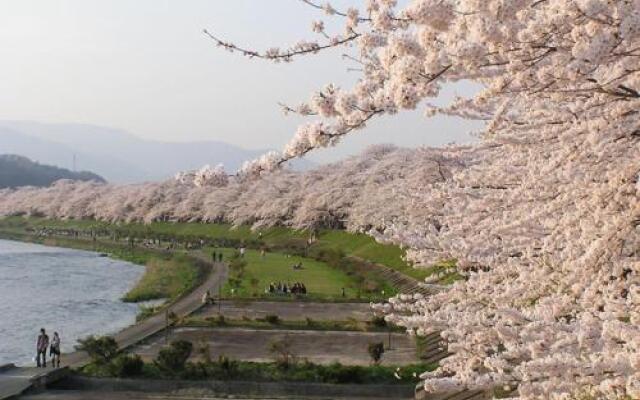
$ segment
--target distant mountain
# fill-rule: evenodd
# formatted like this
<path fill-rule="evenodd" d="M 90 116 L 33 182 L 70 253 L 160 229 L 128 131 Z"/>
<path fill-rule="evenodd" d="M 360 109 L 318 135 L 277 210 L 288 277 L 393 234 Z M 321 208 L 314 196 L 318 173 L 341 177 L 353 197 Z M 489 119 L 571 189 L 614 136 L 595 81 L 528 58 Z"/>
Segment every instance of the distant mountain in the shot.
<path fill-rule="evenodd" d="M 43 165 L 32 161 L 25 157 L 11 154 L 0 155 L 0 188 L 13 188 L 23 186 L 37 186 L 41 187 L 48 186 L 57 180 L 64 179 L 105 182 L 101 176 L 86 171 L 76 172 L 48 165 Z"/>
<path fill-rule="evenodd" d="M 21 154 L 40 162 L 69 168 L 73 167 L 74 155 L 76 167 L 97 172 L 111 182 L 125 183 L 163 180 L 173 176 L 176 172 L 199 168 L 206 164 L 216 165 L 221 162 L 229 172 L 237 170 L 243 162 L 255 158 L 268 150 L 248 150 L 222 142 L 211 141 L 189 142 L 163 142 L 142 139 L 124 131 L 105 127 L 79 124 L 48 124 L 25 121 L 0 121 L 0 153 Z M 303 159 L 292 166 L 296 169 L 308 169 L 312 164 Z"/>

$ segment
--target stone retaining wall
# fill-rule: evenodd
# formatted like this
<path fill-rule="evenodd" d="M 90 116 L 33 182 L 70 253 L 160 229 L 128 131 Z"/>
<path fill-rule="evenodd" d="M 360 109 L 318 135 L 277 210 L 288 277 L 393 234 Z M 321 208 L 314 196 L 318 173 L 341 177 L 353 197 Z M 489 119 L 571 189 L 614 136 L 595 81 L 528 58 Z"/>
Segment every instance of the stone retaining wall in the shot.
<path fill-rule="evenodd" d="M 212 381 L 164 380 L 93 378 L 71 376 L 56 383 L 52 388 L 64 390 L 86 390 L 107 392 L 122 391 L 162 393 L 189 389 L 202 390 L 218 395 L 258 395 L 266 397 L 272 396 L 349 397 L 362 397 L 404 399 L 414 399 L 414 385 L 372 385 L 275 382 Z"/>

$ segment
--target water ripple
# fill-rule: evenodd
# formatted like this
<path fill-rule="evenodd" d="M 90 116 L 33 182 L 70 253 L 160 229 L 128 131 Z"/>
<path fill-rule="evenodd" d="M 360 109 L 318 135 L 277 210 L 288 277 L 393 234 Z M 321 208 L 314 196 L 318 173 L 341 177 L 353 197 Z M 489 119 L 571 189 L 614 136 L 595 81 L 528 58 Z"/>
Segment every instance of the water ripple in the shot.
<path fill-rule="evenodd" d="M 138 305 L 125 303 L 119 300 L 142 275 L 143 267 L 98 256 L 94 253 L 0 240 L 0 338 L 0 364 L 10 362 L 29 364 L 33 357 L 35 342 L 40 327 L 45 327 L 49 332 L 58 331 L 62 338 L 62 348 L 65 352 L 73 350 L 76 340 L 91 334 L 105 334 L 115 332 L 133 323 L 138 309 Z"/>

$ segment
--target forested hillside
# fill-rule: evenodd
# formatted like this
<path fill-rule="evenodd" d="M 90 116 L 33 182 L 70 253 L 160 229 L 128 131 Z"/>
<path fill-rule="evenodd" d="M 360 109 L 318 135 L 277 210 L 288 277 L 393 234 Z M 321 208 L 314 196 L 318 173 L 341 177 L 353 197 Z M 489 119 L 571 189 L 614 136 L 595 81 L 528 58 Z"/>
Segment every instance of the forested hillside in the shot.
<path fill-rule="evenodd" d="M 75 172 L 53 166 L 36 163 L 23 156 L 7 154 L 9 155 L 0 155 L 0 188 L 12 188 L 24 186 L 28 186 L 45 187 L 56 181 L 63 179 L 86 181 L 94 181 L 104 183 L 105 181 L 102 177 L 91 172 L 83 171 Z"/>

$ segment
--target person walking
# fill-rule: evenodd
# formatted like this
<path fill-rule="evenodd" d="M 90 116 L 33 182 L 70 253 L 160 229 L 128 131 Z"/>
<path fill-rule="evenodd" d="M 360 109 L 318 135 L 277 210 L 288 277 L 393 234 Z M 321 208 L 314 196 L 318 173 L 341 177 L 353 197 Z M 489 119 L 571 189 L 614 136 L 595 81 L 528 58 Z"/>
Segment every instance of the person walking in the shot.
<path fill-rule="evenodd" d="M 60 346 L 60 338 L 57 332 L 54 332 L 53 339 L 52 337 L 50 348 L 50 354 L 52 365 L 55 369 L 60 367 L 60 353 L 61 355 Z"/>
<path fill-rule="evenodd" d="M 215 263 L 217 260 L 217 253 L 215 250 L 212 254 L 212 261 Z"/>
<path fill-rule="evenodd" d="M 210 305 L 215 304 L 214 298 L 213 297 L 210 292 L 210 290 L 207 290 L 203 295 L 202 299 L 202 303 L 205 305 Z"/>
<path fill-rule="evenodd" d="M 48 348 L 49 344 L 49 338 L 44 328 L 41 328 L 40 333 L 37 339 L 37 355 L 36 359 L 37 367 L 41 367 L 46 368 L 46 352 Z M 41 360 L 41 355 L 42 357 L 42 363 Z"/>

